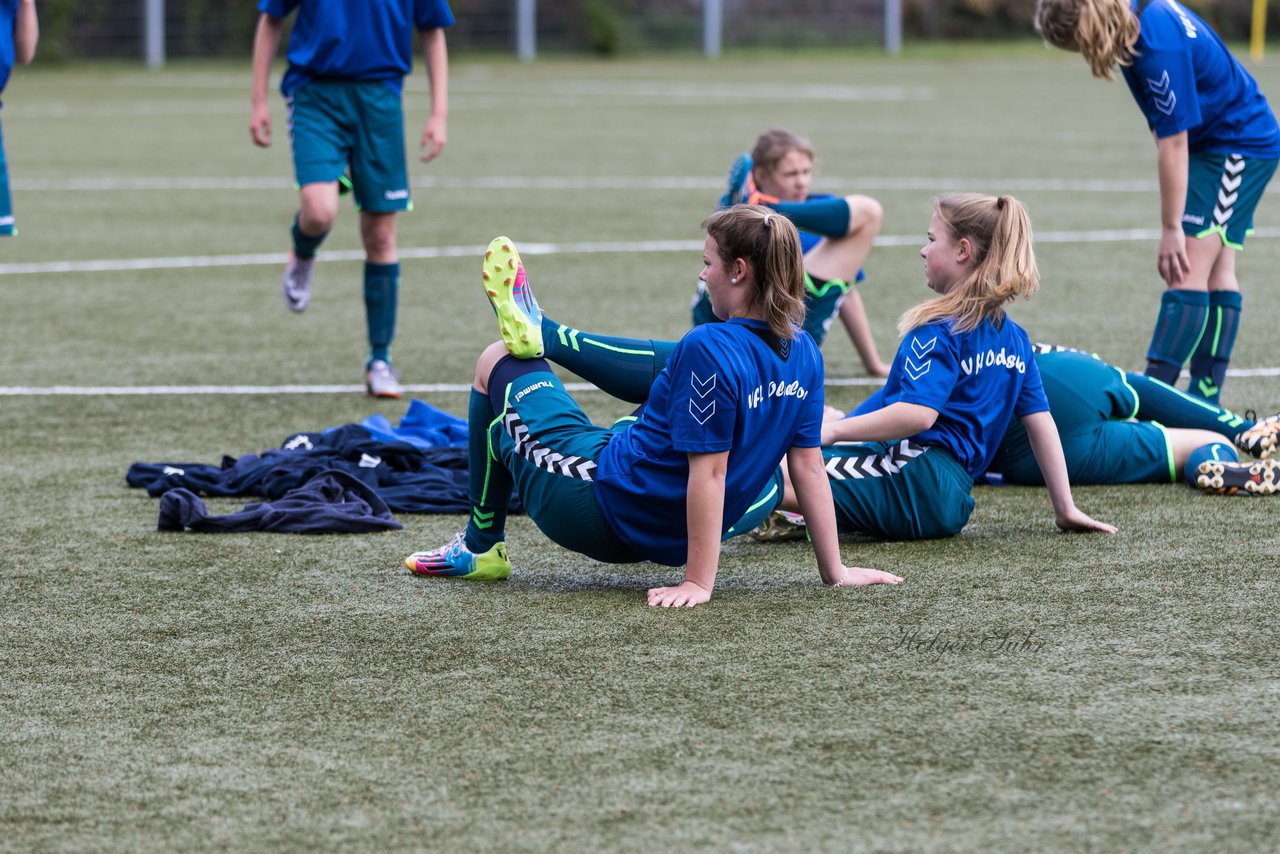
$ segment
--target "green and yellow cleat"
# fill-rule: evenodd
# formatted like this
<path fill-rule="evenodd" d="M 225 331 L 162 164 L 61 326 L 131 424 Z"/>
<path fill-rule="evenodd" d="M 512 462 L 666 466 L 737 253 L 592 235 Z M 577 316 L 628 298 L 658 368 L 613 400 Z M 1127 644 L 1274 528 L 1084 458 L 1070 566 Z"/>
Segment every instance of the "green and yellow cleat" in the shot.
<path fill-rule="evenodd" d="M 518 252 L 513 241 L 505 237 L 496 237 L 489 245 L 484 257 L 482 272 L 484 290 L 498 318 L 501 337 L 509 353 L 519 359 L 541 358 L 545 351 L 542 335 L 542 313 L 533 294 Z"/>

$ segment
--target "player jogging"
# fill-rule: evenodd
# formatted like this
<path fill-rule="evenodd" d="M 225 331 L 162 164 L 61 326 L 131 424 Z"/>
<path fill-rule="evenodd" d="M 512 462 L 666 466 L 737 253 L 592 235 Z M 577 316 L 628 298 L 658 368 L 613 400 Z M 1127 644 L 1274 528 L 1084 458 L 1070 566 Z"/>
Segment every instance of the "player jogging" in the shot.
<path fill-rule="evenodd" d="M 1082 54 L 1095 77 L 1111 80 L 1118 65 L 1156 140 L 1162 228 L 1156 267 L 1167 285 L 1147 355 L 1147 375 L 1174 386 L 1184 364 L 1190 359 L 1190 391 L 1212 402 L 1218 402 L 1239 325 L 1242 299 L 1235 271 L 1235 257 L 1253 227 L 1254 210 L 1280 159 L 1280 126 L 1255 81 L 1202 19 L 1174 0 L 1038 0 L 1035 26 L 1050 45 Z"/>
<path fill-rule="evenodd" d="M 366 257 L 363 274 L 363 288 L 370 353 L 366 365 L 366 387 L 372 396 L 398 398 L 403 393 L 389 353 L 396 326 L 400 270 L 397 252 L 395 214 L 411 208 L 404 147 L 403 78 L 411 71 L 413 29 L 419 30 L 431 94 L 431 112 L 421 136 L 420 157 L 424 163 L 439 155 L 447 140 L 447 53 L 444 30 L 455 22 L 446 0 L 259 0 L 260 17 L 254 39 L 251 132 L 254 143 L 265 148 L 273 142 L 267 80 L 281 37 L 284 17 L 298 11 L 287 49 L 288 69 L 280 85 L 288 107 L 295 173 L 301 204 L 292 226 L 292 249 L 283 280 L 284 302 L 291 311 L 302 312 L 310 304 L 315 253 L 329 232 L 338 211 L 340 181 L 349 169 Z"/>

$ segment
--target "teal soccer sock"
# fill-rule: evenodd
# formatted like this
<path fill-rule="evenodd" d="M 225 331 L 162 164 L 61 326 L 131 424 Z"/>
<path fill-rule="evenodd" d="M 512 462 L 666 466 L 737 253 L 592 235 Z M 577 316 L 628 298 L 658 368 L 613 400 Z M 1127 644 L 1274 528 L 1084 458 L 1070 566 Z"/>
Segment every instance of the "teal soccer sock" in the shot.
<path fill-rule="evenodd" d="M 318 248 L 327 236 L 328 230 L 316 236 L 307 235 L 301 229 L 299 225 L 300 214 L 296 214 L 291 227 L 292 244 L 295 256 L 300 259 L 309 259 L 314 257 Z"/>
<path fill-rule="evenodd" d="M 1153 421 L 1169 427 L 1210 430 L 1230 438 L 1254 426 L 1254 422 L 1240 415 L 1197 396 L 1186 393 L 1160 381 L 1144 375 L 1130 372 L 1126 374 L 1126 380 L 1138 396 L 1138 406 L 1134 417 L 1141 421 Z"/>
<path fill-rule="evenodd" d="M 1209 308 L 1206 328 L 1191 359 L 1189 368 L 1190 380 L 1189 391 L 1213 403 L 1218 402 L 1229 364 L 1242 310 L 1242 296 L 1239 291 L 1212 291 L 1209 297 Z"/>
<path fill-rule="evenodd" d="M 468 407 L 468 471 L 471 514 L 466 527 L 465 546 L 474 553 L 482 554 L 504 539 L 507 512 L 514 486 L 512 477 L 501 461 L 492 455 L 489 442 L 490 426 L 496 417 L 490 395 L 471 389 Z"/>
<path fill-rule="evenodd" d="M 1203 463 L 1210 460 L 1219 461 L 1238 462 L 1239 458 L 1234 447 L 1226 443 L 1213 443 L 1201 447 L 1193 451 L 1189 456 L 1183 471 L 1183 477 L 1188 484 L 1194 485 L 1198 467 Z"/>
<path fill-rule="evenodd" d="M 553 321 L 544 314 L 542 320 L 542 333 L 545 358 L 566 368 L 617 399 L 641 404 L 648 399 L 649 390 L 676 346 L 675 342 L 605 336 L 584 332 Z"/>
<path fill-rule="evenodd" d="M 364 266 L 364 294 L 370 355 L 370 362 L 377 360 L 389 361 L 389 347 L 395 335 L 400 267 L 398 263 L 380 264 L 366 262 Z"/>
<path fill-rule="evenodd" d="M 1175 386 L 1183 365 L 1195 350 L 1204 330 L 1209 306 L 1208 292 L 1180 290 L 1166 290 L 1162 296 L 1161 307 L 1147 355 L 1148 363 L 1145 373 L 1149 376 Z"/>

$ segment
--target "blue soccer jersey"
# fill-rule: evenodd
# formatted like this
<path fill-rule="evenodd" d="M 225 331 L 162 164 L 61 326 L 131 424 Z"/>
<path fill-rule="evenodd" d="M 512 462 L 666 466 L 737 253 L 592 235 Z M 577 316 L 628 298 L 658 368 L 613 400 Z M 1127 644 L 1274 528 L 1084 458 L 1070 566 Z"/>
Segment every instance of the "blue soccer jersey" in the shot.
<path fill-rule="evenodd" d="M 934 322 L 908 332 L 894 358 L 883 392 L 884 406 L 901 401 L 935 409 L 939 415 L 931 428 L 911 438 L 920 443 L 946 447 L 973 478 L 986 471 L 1001 442 L 1011 417 L 1021 417 L 1049 409 L 1027 333 L 1007 316 L 999 328 L 987 319 L 969 333 L 952 333 L 950 321 Z"/>
<path fill-rule="evenodd" d="M 3 92 L 15 61 L 15 45 L 13 35 L 18 6 L 18 0 L 0 0 L 0 92 Z"/>
<path fill-rule="evenodd" d="M 1186 131 L 1190 153 L 1232 153 L 1257 158 L 1280 158 L 1280 126 L 1254 79 L 1230 53 L 1216 33 L 1197 16 L 1173 0 L 1153 0 L 1140 11 L 1137 1 L 1132 7 L 1141 24 L 1133 64 L 1121 70 L 1131 92 L 1158 138 L 1165 138 Z"/>
<path fill-rule="evenodd" d="M 413 31 L 451 27 L 456 21 L 446 0 L 259 0 L 259 11 L 281 19 L 297 9 L 298 13 L 288 44 L 287 57 L 289 67 L 280 89 L 286 95 L 313 79 L 327 78 L 351 81 L 384 80 L 397 91 L 401 90 L 404 76 L 412 71 Z"/>
<path fill-rule="evenodd" d="M 777 351 L 765 323 L 734 318 L 726 322 L 695 327 L 681 340 L 654 384 L 636 423 L 613 437 L 598 459 L 596 499 L 617 537 L 647 559 L 674 567 L 687 562 L 688 540 L 687 520 L 688 454 L 729 451 L 721 534 L 740 518 L 768 482 L 786 451 L 793 446 L 816 447 L 820 444 L 824 389 L 823 362 L 814 340 L 803 331 Z"/>

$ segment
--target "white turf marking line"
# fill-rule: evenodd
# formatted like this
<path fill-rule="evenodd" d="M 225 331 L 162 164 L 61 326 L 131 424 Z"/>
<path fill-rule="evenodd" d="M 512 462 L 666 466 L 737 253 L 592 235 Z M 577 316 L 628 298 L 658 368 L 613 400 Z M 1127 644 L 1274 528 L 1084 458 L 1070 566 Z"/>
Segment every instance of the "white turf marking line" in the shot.
<path fill-rule="evenodd" d="M 166 385 L 162 386 L 97 386 L 0 387 L 0 397 L 54 397 L 173 396 L 348 394 L 365 393 L 364 385 L 289 385 L 267 386 L 231 385 L 222 386 L 202 385 L 187 386 Z M 421 384 L 403 386 L 406 393 L 464 393 L 470 390 L 470 384 Z M 828 378 L 825 385 L 839 387 L 880 387 L 884 381 L 878 378 L 850 377 L 846 378 Z M 1233 369 L 1228 371 L 1228 377 L 1280 377 L 1280 367 Z M 565 389 L 577 392 L 598 392 L 599 388 L 587 383 L 565 383 Z"/>
<path fill-rule="evenodd" d="M 843 177 L 823 176 L 822 185 L 866 191 L 920 190 L 934 192 L 957 190 L 998 189 L 1005 192 L 1137 193 L 1158 191 L 1158 183 L 1149 180 L 1071 179 L 1052 178 L 874 177 Z M 469 177 L 419 176 L 410 181 L 413 188 L 478 190 L 491 189 L 672 191 L 677 190 L 723 190 L 724 177 L 672 176 L 473 176 Z M 13 188 L 21 192 L 182 191 L 267 191 L 294 190 L 294 182 L 283 177 L 221 176 L 189 177 L 146 176 L 130 177 L 83 176 L 67 178 L 19 178 L 12 181 Z M 1268 192 L 1280 192 L 1279 185 Z"/>
<path fill-rule="evenodd" d="M 286 253 L 258 253 L 254 254 L 211 256 L 189 256 L 0 264 L 0 276 L 12 275 L 180 269 L 242 266 L 283 265 L 287 259 Z M 521 254 L 531 256 L 571 254 L 697 252 L 704 248 L 701 241 L 672 240 L 634 242 L 614 241 L 571 243 L 520 243 Z M 1037 244 L 1058 244 L 1145 241 L 1159 240 L 1160 232 L 1154 229 L 1039 232 L 1034 236 Z M 401 259 L 434 259 L 479 255 L 484 249 L 479 246 L 402 248 L 399 253 Z M 919 247 L 922 243 L 922 235 L 882 235 L 876 238 L 876 247 Z M 363 250 L 336 250 L 323 253 L 323 261 L 357 261 L 365 259 Z M 1259 228 L 1252 236 L 1256 239 L 1280 237 L 1280 228 Z"/>

